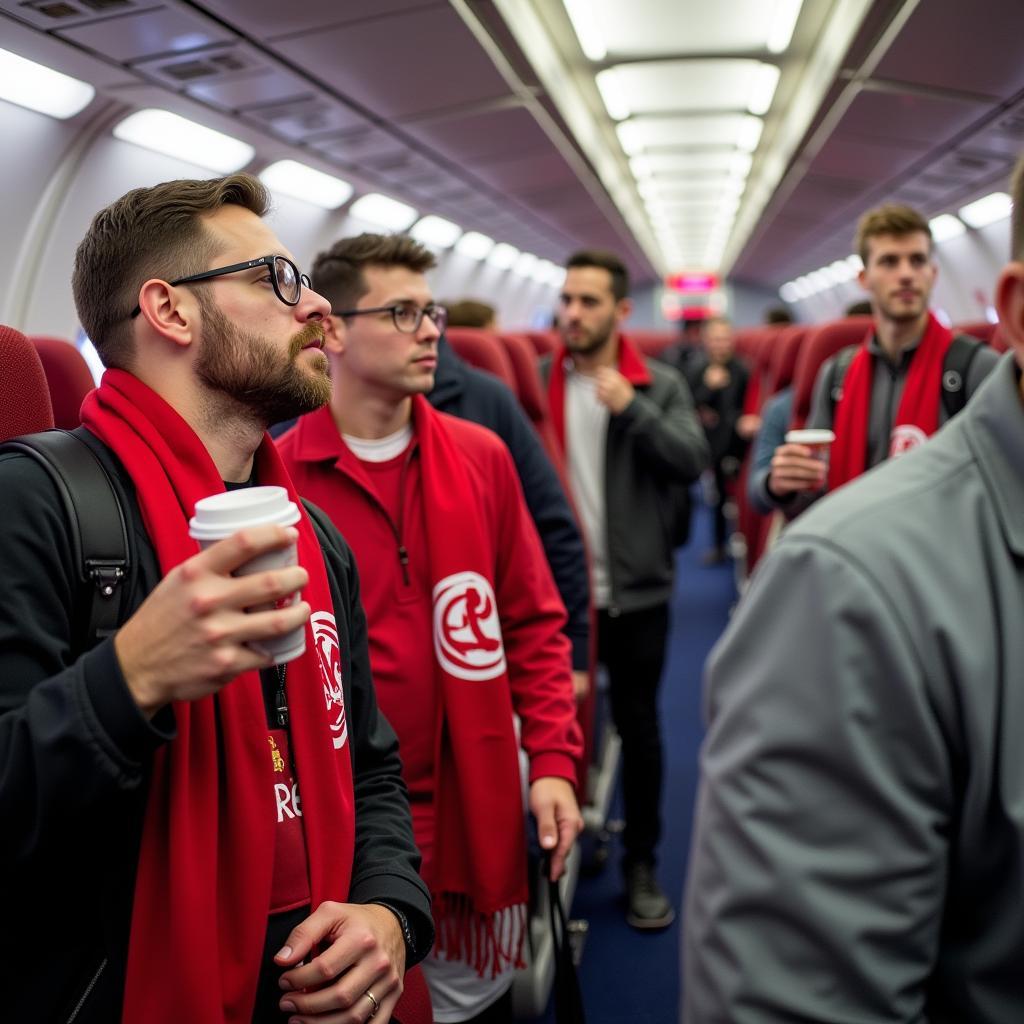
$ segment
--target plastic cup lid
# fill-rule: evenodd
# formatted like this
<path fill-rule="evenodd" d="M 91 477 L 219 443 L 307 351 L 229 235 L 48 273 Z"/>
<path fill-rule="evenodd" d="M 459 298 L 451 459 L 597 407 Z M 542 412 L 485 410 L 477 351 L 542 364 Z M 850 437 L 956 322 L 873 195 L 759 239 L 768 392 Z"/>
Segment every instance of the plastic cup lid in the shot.
<path fill-rule="evenodd" d="M 203 540 L 225 536 L 245 527 L 266 524 L 289 526 L 297 522 L 300 517 L 299 509 L 290 499 L 285 488 L 277 486 L 256 486 L 211 495 L 196 502 L 194 515 L 189 523 L 190 534 L 196 539 Z"/>

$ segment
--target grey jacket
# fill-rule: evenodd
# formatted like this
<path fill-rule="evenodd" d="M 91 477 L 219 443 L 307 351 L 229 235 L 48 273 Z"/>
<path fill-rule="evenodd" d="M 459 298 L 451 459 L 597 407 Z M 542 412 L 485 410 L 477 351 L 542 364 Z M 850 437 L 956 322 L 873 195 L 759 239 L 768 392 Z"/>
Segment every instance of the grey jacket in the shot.
<path fill-rule="evenodd" d="M 652 360 L 644 360 L 652 378 L 650 385 L 637 386 L 635 397 L 622 413 L 609 417 L 606 451 L 606 520 L 611 588 L 610 614 L 640 610 L 668 602 L 671 595 L 674 575 L 674 551 L 682 517 L 689 514 L 688 487 L 709 464 L 708 445 L 696 415 L 688 385 L 677 370 Z M 540 363 L 545 386 L 550 375 L 550 355 Z"/>
<path fill-rule="evenodd" d="M 706 679 L 707 733 L 689 873 L 684 946 L 683 1019 L 694 1024 L 797 1021 L 1007 1024 L 1024 1020 L 1024 529 L 1024 413 L 1017 365 L 1007 355 L 960 415 L 920 449 L 879 467 L 818 505 L 789 530 L 756 575 L 731 625 L 710 657 Z"/>

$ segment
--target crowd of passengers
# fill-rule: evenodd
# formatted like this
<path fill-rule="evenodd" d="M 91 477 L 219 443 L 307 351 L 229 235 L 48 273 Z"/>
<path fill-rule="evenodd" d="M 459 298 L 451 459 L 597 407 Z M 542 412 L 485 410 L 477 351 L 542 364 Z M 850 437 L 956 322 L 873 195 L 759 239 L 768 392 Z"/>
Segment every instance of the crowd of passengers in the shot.
<path fill-rule="evenodd" d="M 493 309 L 482 303 L 437 304 L 427 278 L 436 257 L 407 235 L 344 237 L 315 258 L 308 278 L 264 219 L 271 197 L 255 177 L 239 175 L 137 188 L 97 214 L 76 253 L 72 284 L 79 317 L 107 369 L 75 431 L 107 472 L 129 525 L 131 569 L 117 589 L 118 629 L 91 633 L 92 586 L 78 579 L 74 530 L 59 492 L 38 460 L 0 453 L 0 763 L 8 928 L 0 941 L 11 1019 L 152 1022 L 424 1020 L 508 1024 L 513 978 L 526 961 L 531 830 L 555 881 L 580 833 L 585 714 L 596 664 L 606 671 L 611 715 L 622 742 L 623 882 L 626 922 L 643 932 L 667 929 L 675 913 L 657 878 L 663 763 L 658 707 L 678 546 L 688 537 L 691 486 L 705 474 L 715 518 L 710 564 L 729 559 L 726 502 L 751 443 L 750 501 L 791 524 L 755 578 L 706 667 L 707 721 L 683 930 L 684 1021 L 1016 1021 L 1024 1016 L 1024 771 L 1013 735 L 1024 714 L 1019 616 L 1024 604 L 1024 402 L 1018 360 L 948 331 L 928 310 L 937 270 L 927 221 L 910 208 L 886 205 L 861 218 L 856 243 L 873 321 L 864 339 L 820 368 L 808 427 L 832 431 L 827 445 L 787 439 L 792 390 L 757 411 L 744 404 L 750 375 L 721 316 L 654 360 L 629 341 L 629 272 L 615 253 L 587 249 L 569 257 L 557 307 L 558 348 L 538 362 L 557 450 L 554 463 L 510 390 L 460 359 L 443 337 L 451 320 L 493 329 Z M 294 525 L 253 525 L 200 548 L 189 529 L 199 499 L 230 492 L 241 506 L 276 486 L 297 506 Z M 996 285 L 1003 330 L 1019 357 L 1024 346 L 1024 215 L 1015 204 L 1012 260 Z M 276 658 L 266 645 L 301 629 L 305 648 Z M 953 371 L 961 375 L 962 414 L 943 399 Z"/>

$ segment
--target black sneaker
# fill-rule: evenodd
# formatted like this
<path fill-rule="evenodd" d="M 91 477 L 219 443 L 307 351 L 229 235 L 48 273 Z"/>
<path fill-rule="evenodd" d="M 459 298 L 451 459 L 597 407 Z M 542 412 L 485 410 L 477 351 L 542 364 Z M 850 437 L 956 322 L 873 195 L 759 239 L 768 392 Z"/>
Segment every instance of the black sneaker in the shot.
<path fill-rule="evenodd" d="M 627 923 L 634 928 L 645 930 L 653 930 L 667 928 L 674 919 L 674 910 L 656 880 L 652 866 L 645 863 L 638 863 L 626 868 L 625 874 L 626 880 L 628 907 L 626 917 Z"/>

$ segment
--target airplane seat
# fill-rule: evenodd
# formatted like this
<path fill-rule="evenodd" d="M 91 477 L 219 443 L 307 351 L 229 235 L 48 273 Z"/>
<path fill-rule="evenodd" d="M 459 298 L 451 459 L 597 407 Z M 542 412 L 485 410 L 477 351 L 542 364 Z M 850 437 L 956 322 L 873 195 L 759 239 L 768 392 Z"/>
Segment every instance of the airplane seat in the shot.
<path fill-rule="evenodd" d="M 644 356 L 656 358 L 665 350 L 676 344 L 680 340 L 674 332 L 662 330 L 631 330 L 627 327 L 624 334 Z"/>
<path fill-rule="evenodd" d="M 80 410 L 84 398 L 95 386 L 92 375 L 84 358 L 74 345 L 63 339 L 41 336 L 31 336 L 30 340 L 38 353 L 49 387 L 55 426 L 70 430 L 81 425 Z"/>
<path fill-rule="evenodd" d="M 526 336 L 535 349 L 538 357 L 542 357 L 558 350 L 561 345 L 561 339 L 555 330 L 549 331 L 532 331 L 526 332 Z"/>
<path fill-rule="evenodd" d="M 987 321 L 969 321 L 953 325 L 952 330 L 954 335 L 965 334 L 973 337 L 987 344 L 991 344 L 993 336 L 996 331 L 998 324 Z"/>
<path fill-rule="evenodd" d="M 509 387 L 518 398 L 515 375 L 511 361 L 503 345 L 493 333 L 476 328 L 448 327 L 445 333 L 445 337 L 457 355 L 471 365 L 496 377 Z"/>
<path fill-rule="evenodd" d="M 418 965 L 409 969 L 405 974 L 403 991 L 393 1011 L 392 1018 L 399 1024 L 433 1024 L 433 1012 L 428 987 L 422 971 Z"/>
<path fill-rule="evenodd" d="M 505 348 L 510 360 L 516 384 L 515 389 L 524 410 L 529 418 L 536 425 L 548 419 L 547 401 L 544 392 L 537 364 L 537 356 L 527 336 L 519 333 L 501 333 L 497 336 Z"/>
<path fill-rule="evenodd" d="M 766 400 L 792 384 L 799 353 L 809 333 L 807 325 L 791 325 L 782 330 L 776 343 L 773 347 L 768 370 L 768 390 Z"/>
<path fill-rule="evenodd" d="M 769 393 L 770 368 L 774 353 L 786 328 L 772 325 L 757 328 L 749 334 L 745 344 L 746 352 L 741 354 L 737 345 L 737 356 L 748 365 L 749 375 L 742 411 L 743 415 L 759 416 L 763 405 Z M 736 571 L 738 585 L 749 574 L 751 566 L 751 550 L 757 546 L 761 516 L 750 504 L 747 497 L 747 481 L 749 473 L 752 445 L 748 444 L 744 452 L 740 469 L 735 479 L 732 489 L 737 512 L 735 530 L 743 539 L 742 557 L 736 557 Z"/>
<path fill-rule="evenodd" d="M 804 426 L 810 413 L 815 381 L 822 364 L 829 358 L 843 348 L 863 342 L 872 329 L 873 321 L 870 316 L 858 316 L 827 322 L 811 329 L 797 357 L 793 380 L 794 398 L 791 428 L 798 429 Z"/>
<path fill-rule="evenodd" d="M 1005 337 L 1000 326 L 998 323 L 989 341 L 989 345 L 998 352 L 1003 353 L 1009 350 L 1010 346 Z"/>
<path fill-rule="evenodd" d="M 30 341 L 17 329 L 0 325 L 0 417 L 0 439 L 4 440 L 23 434 L 35 432 L 54 427 L 53 412 L 45 374 L 38 353 Z"/>
<path fill-rule="evenodd" d="M 782 390 L 791 386 L 799 353 L 810 332 L 806 325 L 792 325 L 782 329 L 772 347 L 766 378 L 768 383 L 766 387 L 765 402 Z M 748 505 L 743 532 L 746 544 L 746 558 L 745 573 L 749 577 L 764 553 L 773 517 L 758 513 Z M 745 500 L 747 492 L 747 479 L 750 471 L 749 458 L 746 464 L 740 492 Z"/>

